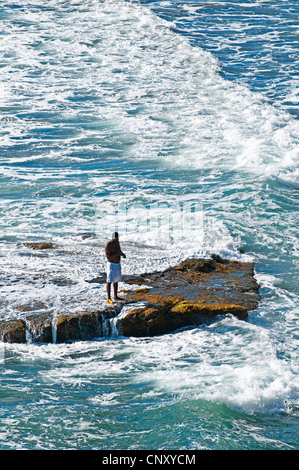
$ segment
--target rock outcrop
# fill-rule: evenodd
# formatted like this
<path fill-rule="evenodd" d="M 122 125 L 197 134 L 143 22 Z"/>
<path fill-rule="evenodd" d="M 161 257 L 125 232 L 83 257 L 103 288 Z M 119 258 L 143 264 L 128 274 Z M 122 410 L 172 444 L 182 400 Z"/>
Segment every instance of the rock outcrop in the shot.
<path fill-rule="evenodd" d="M 44 311 L 39 304 L 39 313 L 33 313 L 25 306 L 20 306 L 21 317 L 12 320 L 0 321 L 0 341 L 22 343 L 30 341 L 47 343 L 52 342 L 58 343 L 77 340 L 88 340 L 98 337 L 106 337 L 111 335 L 114 327 L 120 335 L 137 337 L 159 335 L 172 332 L 180 328 L 199 324 L 218 315 L 231 314 L 245 320 L 249 312 L 257 307 L 259 300 L 258 285 L 255 279 L 253 263 L 224 260 L 214 255 L 211 259 L 190 259 L 164 271 L 124 278 L 124 283 L 132 287 L 124 290 L 125 300 L 111 305 L 104 305 L 100 310 L 68 314 L 64 313 L 53 315 Z"/>
<path fill-rule="evenodd" d="M 37 250 L 53 249 L 56 246 L 51 242 L 24 242 L 23 245 L 30 249 Z"/>
<path fill-rule="evenodd" d="M 18 319 L 14 320 L 0 321 L 0 340 L 4 342 L 13 343 L 26 343 L 26 331 L 24 321 Z"/>
<path fill-rule="evenodd" d="M 128 313 L 117 321 L 116 325 L 120 333 L 125 336 L 149 336 L 167 333 L 186 326 L 197 325 L 217 315 L 230 314 L 234 315 L 241 319 L 245 319 L 249 311 L 256 308 L 259 300 L 258 285 L 254 277 L 254 264 L 224 260 L 217 256 L 210 260 L 197 259 L 186 260 L 179 265 L 163 272 L 140 276 L 137 278 L 127 279 L 127 283 L 147 284 L 147 287 L 126 292 L 126 300 L 142 303 L 139 307 L 132 307 Z"/>
<path fill-rule="evenodd" d="M 24 343 L 28 342 L 41 343 L 62 343 L 70 341 L 83 340 L 90 340 L 97 337 L 109 337 L 112 333 L 112 326 L 109 320 L 117 316 L 120 311 L 121 305 L 117 305 L 110 307 L 105 307 L 101 310 L 95 311 L 86 311 L 77 313 L 52 315 L 48 313 L 32 314 L 23 318 L 0 321 L 0 341 L 11 343 Z"/>

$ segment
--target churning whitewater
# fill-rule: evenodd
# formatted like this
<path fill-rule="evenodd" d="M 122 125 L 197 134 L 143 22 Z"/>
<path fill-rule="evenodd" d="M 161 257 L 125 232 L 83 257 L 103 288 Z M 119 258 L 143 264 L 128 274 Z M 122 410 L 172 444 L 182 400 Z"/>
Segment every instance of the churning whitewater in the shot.
<path fill-rule="evenodd" d="M 2 344 L 0 350 L 0 449 L 298 449 L 298 280 L 298 127 L 295 65 L 296 61 L 295 20 L 299 7 L 293 2 L 252 1 L 234 2 L 87 0 L 57 0 L 41 1 L 6 0 L 1 10 L 2 32 L 0 37 L 1 165 L 1 285 L 0 320 L 23 317 L 25 308 L 34 314 L 51 313 L 54 325 L 58 314 L 99 308 L 106 300 L 104 246 L 116 229 L 127 257 L 122 263 L 123 275 L 160 271 L 190 257 L 208 257 L 214 252 L 225 258 L 255 262 L 255 276 L 260 285 L 261 303 L 244 322 L 228 315 L 200 327 L 183 329 L 173 334 L 150 338 L 126 338 L 117 334 L 92 341 L 61 344 L 31 344 Z M 54 250 L 32 251 L 24 242 L 45 241 L 55 244 Z"/>

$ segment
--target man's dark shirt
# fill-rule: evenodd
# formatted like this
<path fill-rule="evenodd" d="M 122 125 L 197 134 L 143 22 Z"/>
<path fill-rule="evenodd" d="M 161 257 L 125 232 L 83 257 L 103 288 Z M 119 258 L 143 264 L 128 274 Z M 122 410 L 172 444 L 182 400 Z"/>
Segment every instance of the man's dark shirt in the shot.
<path fill-rule="evenodd" d="M 105 251 L 106 257 L 109 262 L 116 263 L 116 264 L 120 262 L 120 258 L 122 254 L 120 247 L 119 241 L 117 239 L 113 239 L 106 244 Z"/>

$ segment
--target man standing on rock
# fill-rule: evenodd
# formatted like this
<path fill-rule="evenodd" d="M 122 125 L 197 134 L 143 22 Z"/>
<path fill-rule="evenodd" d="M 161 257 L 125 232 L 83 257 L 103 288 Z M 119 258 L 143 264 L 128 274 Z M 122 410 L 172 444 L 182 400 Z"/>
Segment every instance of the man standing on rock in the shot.
<path fill-rule="evenodd" d="M 111 283 L 113 284 L 114 296 L 114 300 L 123 300 L 117 296 L 118 286 L 118 282 L 121 281 L 121 268 L 120 259 L 121 257 L 126 258 L 126 256 L 121 250 L 119 242 L 119 237 L 117 232 L 114 232 L 112 236 L 112 240 L 108 242 L 105 248 L 105 253 L 107 260 L 107 278 L 106 282 L 107 296 L 107 302 L 111 304 L 113 303 L 111 299 Z"/>

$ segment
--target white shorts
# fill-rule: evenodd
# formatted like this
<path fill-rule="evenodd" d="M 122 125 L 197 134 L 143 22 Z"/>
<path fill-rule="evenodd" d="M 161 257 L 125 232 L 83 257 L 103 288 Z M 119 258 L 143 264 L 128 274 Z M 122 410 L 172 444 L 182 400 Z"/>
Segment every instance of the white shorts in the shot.
<path fill-rule="evenodd" d="M 107 278 L 106 282 L 109 283 L 113 283 L 120 282 L 121 280 L 121 264 L 119 263 L 115 263 L 107 262 Z"/>

